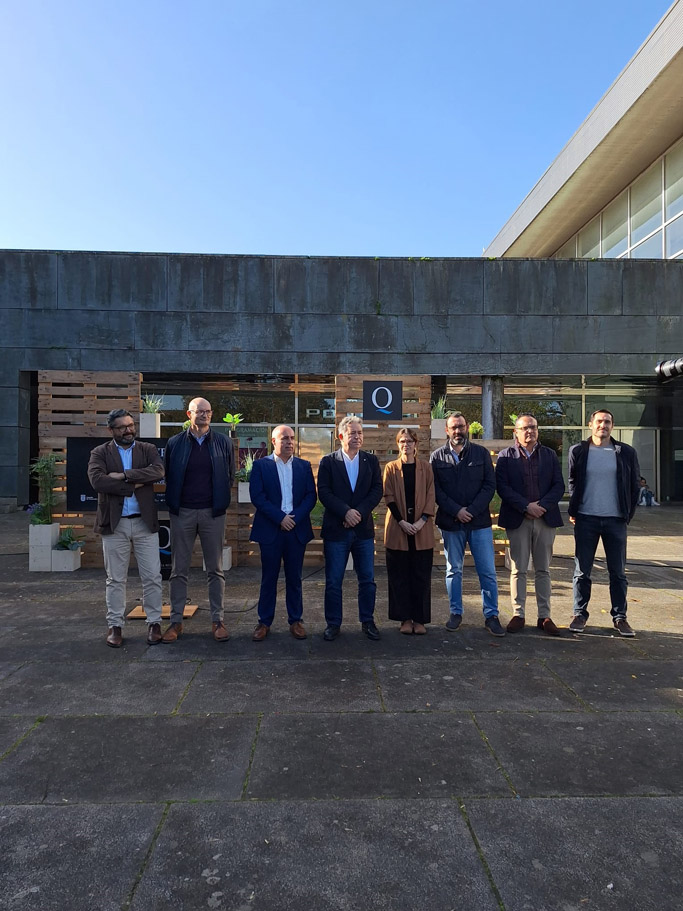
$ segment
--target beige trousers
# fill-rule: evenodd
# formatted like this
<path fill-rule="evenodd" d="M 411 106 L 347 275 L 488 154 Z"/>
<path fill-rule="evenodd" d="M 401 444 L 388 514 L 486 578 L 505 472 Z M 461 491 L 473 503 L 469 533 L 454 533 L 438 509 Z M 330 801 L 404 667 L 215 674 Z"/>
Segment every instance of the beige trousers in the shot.
<path fill-rule="evenodd" d="M 161 622 L 162 582 L 160 566 L 158 533 L 150 531 L 145 522 L 139 518 L 121 518 L 113 534 L 102 536 L 103 555 L 107 577 L 106 582 L 107 627 L 123 627 L 125 623 L 124 616 L 126 601 L 126 585 L 129 567 L 131 546 L 134 550 L 143 591 L 143 604 L 148 624 Z"/>
<path fill-rule="evenodd" d="M 507 530 L 510 543 L 511 574 L 510 578 L 511 602 L 513 611 L 516 616 L 524 617 L 527 589 L 527 576 L 530 556 L 533 561 L 536 597 L 539 620 L 550 617 L 551 583 L 549 570 L 556 530 L 546 524 L 543 518 L 534 519 L 524 518 L 520 528 Z"/>

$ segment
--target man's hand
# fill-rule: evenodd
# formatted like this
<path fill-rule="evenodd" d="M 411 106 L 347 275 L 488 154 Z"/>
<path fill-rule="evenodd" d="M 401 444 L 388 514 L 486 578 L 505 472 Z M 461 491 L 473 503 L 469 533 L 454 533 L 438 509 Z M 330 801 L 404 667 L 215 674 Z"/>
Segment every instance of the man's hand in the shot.
<path fill-rule="evenodd" d="M 284 531 L 290 531 L 295 527 L 296 523 L 292 515 L 285 515 L 281 521 L 280 526 Z"/>
<path fill-rule="evenodd" d="M 362 521 L 362 517 L 360 513 L 355 509 L 351 508 L 346 512 L 344 519 L 344 527 L 351 528 L 355 527 Z"/>
<path fill-rule="evenodd" d="M 540 518 L 546 513 L 546 509 L 539 505 L 538 501 L 528 503 L 526 510 L 526 514 L 531 518 Z"/>
<path fill-rule="evenodd" d="M 575 525 L 576 523 L 576 518 L 571 516 L 569 516 L 569 520 L 572 525 Z"/>
<path fill-rule="evenodd" d="M 127 476 L 122 472 L 110 472 L 107 476 L 115 480 L 125 481 Z"/>
<path fill-rule="evenodd" d="M 473 517 L 466 507 L 462 507 L 456 515 L 458 521 L 464 524 L 469 523 Z"/>

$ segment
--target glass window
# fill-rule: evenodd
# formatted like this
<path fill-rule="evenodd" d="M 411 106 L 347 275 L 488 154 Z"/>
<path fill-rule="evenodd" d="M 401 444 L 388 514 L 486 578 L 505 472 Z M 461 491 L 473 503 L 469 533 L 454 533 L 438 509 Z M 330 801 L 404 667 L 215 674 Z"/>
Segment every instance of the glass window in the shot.
<path fill-rule="evenodd" d="M 631 245 L 635 244 L 662 224 L 662 173 L 661 160 L 652 165 L 631 187 Z"/>
<path fill-rule="evenodd" d="M 666 215 L 666 220 L 683 211 L 683 143 L 680 144 L 665 156 Z"/>
<path fill-rule="evenodd" d="M 580 398 L 554 398 L 545 395 L 528 397 L 509 395 L 504 395 L 504 425 L 512 426 L 511 415 L 528 412 L 535 416 L 539 426 L 580 426 L 582 423 Z"/>
<path fill-rule="evenodd" d="M 644 258 L 663 259 L 662 240 L 662 232 L 661 230 L 637 246 L 631 249 L 630 258 Z"/>
<path fill-rule="evenodd" d="M 555 253 L 554 258 L 567 259 L 576 258 L 576 235 L 569 240 Z"/>
<path fill-rule="evenodd" d="M 628 426 L 635 427 L 641 426 L 654 427 L 658 426 L 657 413 L 657 404 L 656 395 L 649 396 L 640 392 L 635 394 L 631 397 L 627 396 L 615 397 L 608 394 L 600 397 L 586 396 L 586 421 L 588 421 L 592 412 L 600 407 L 605 407 L 614 414 L 615 427 L 624 427 Z"/>
<path fill-rule="evenodd" d="M 669 258 L 676 256 L 679 252 L 683 250 L 683 214 L 671 222 L 666 228 L 666 257 Z"/>
<path fill-rule="evenodd" d="M 617 257 L 627 251 L 628 245 L 628 229 L 627 190 L 620 195 L 604 210 L 602 217 L 602 249 L 601 254 L 602 258 Z"/>
<path fill-rule="evenodd" d="M 578 257 L 583 258 L 597 258 L 600 254 L 600 221 L 598 216 L 578 233 Z"/>

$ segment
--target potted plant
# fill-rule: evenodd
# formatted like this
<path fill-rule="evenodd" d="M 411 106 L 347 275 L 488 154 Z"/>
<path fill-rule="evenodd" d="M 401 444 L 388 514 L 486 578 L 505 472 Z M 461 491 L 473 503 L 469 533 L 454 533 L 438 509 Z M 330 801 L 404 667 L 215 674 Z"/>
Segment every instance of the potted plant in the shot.
<path fill-rule="evenodd" d="M 241 413 L 237 413 L 233 414 L 229 412 L 227 412 L 222 420 L 229 425 L 229 436 L 234 437 L 237 425 L 242 422 L 243 418 Z"/>
<path fill-rule="evenodd" d="M 484 428 L 480 422 L 476 421 L 472 421 L 469 426 L 470 439 L 482 439 L 483 437 Z"/>
<path fill-rule="evenodd" d="M 81 564 L 81 549 L 83 546 L 82 537 L 76 537 L 73 526 L 67 526 L 62 529 L 51 555 L 51 567 L 53 572 L 59 572 L 74 571 L 80 568 Z"/>
<path fill-rule="evenodd" d="M 61 460 L 56 454 L 50 453 L 34 460 L 29 472 L 37 479 L 39 490 L 39 502 L 30 506 L 29 547 L 29 571 L 51 571 L 51 552 L 59 537 L 59 522 L 53 522 L 53 509 L 57 502 L 54 492 L 56 463 Z"/>
<path fill-rule="evenodd" d="M 430 436 L 432 440 L 443 440 L 446 435 L 446 421 L 453 411 L 446 409 L 446 395 L 444 394 L 433 403 L 431 410 L 431 425 Z"/>
<path fill-rule="evenodd" d="M 249 490 L 249 482 L 252 469 L 254 462 L 254 458 L 250 448 L 247 454 L 244 458 L 242 465 L 237 471 L 235 476 L 238 483 L 238 503 L 250 503 L 251 501 Z"/>
<path fill-rule="evenodd" d="M 160 424 L 161 410 L 163 403 L 163 396 L 148 395 L 144 395 L 141 399 L 142 406 L 139 418 L 139 436 L 145 438 L 158 439 L 160 436 Z"/>

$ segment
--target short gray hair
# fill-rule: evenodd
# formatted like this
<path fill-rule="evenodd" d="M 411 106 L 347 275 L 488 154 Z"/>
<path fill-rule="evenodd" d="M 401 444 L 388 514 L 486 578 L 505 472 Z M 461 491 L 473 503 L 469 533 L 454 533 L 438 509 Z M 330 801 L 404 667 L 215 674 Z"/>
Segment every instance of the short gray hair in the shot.
<path fill-rule="evenodd" d="M 340 421 L 338 429 L 338 434 L 343 434 L 350 423 L 359 423 L 362 429 L 362 420 L 359 416 L 355 415 L 347 415 Z"/>
<path fill-rule="evenodd" d="M 114 425 L 117 420 L 123 417 L 127 416 L 133 418 L 133 415 L 128 411 L 124 409 L 114 409 L 108 413 L 107 418 L 107 427 L 111 429 Z"/>

